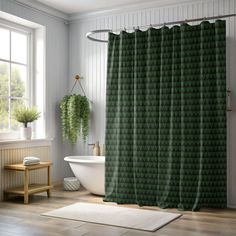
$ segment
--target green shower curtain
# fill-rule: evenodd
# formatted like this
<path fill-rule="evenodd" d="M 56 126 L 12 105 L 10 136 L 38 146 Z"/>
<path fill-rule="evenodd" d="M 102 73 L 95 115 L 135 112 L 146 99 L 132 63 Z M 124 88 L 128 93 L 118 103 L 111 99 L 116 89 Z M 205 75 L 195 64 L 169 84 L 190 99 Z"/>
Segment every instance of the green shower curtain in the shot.
<path fill-rule="evenodd" d="M 133 204 L 166 207 L 197 210 L 202 207 L 222 208 L 226 206 L 226 61 L 226 50 L 225 21 L 218 20 L 214 23 L 206 22 L 193 26 L 186 24 L 170 28 L 164 27 L 157 29 L 151 28 L 146 31 L 136 31 L 132 33 L 122 32 L 118 35 L 109 33 L 107 83 L 106 140 L 106 166 L 105 201 L 112 201 L 123 204 Z"/>

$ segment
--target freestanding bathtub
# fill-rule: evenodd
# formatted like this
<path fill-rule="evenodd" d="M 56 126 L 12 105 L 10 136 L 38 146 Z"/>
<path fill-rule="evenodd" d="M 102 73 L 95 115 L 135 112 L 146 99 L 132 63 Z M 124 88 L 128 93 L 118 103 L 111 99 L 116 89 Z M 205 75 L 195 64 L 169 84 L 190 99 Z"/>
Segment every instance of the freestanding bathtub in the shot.
<path fill-rule="evenodd" d="M 68 162 L 74 174 L 79 180 L 82 185 L 90 192 L 94 194 L 100 195 L 104 195 L 105 193 L 105 187 L 104 189 L 105 181 L 105 156 L 68 156 L 63 159 Z"/>

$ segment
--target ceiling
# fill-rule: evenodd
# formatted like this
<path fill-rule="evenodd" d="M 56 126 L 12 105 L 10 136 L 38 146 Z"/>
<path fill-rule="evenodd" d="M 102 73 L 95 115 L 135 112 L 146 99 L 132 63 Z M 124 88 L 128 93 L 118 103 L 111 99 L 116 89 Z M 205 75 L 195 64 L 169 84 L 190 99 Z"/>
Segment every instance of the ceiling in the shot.
<path fill-rule="evenodd" d="M 105 10 L 118 7 L 121 7 L 125 5 L 129 5 L 146 2 L 151 2 L 154 0 L 38 0 L 38 2 L 40 2 L 44 4 L 54 8 L 68 14 L 78 13 L 82 13 L 94 11 Z"/>

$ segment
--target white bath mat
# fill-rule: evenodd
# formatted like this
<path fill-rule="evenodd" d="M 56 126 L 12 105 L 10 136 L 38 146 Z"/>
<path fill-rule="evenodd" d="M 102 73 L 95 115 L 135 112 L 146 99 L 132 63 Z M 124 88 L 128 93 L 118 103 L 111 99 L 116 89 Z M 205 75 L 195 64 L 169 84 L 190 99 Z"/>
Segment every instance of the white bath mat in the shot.
<path fill-rule="evenodd" d="M 122 207 L 100 204 L 81 203 L 77 203 L 72 205 L 50 211 L 41 215 L 48 216 L 88 222 L 122 227 L 140 230 L 149 231 L 154 231 L 158 229 L 176 219 L 181 216 L 181 214 L 177 214 L 157 211 L 141 209 L 137 209 Z"/>

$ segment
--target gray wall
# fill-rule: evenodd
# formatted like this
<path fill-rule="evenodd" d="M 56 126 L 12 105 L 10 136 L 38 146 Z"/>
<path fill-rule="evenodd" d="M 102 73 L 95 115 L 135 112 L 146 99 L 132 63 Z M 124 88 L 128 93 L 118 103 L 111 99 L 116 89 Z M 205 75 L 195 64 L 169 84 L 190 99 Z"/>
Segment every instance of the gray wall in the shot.
<path fill-rule="evenodd" d="M 170 1 L 168 0 L 166 6 L 158 6 L 158 1 L 155 3 L 142 5 L 142 9 L 137 6 L 134 10 L 128 9 L 116 9 L 112 11 L 103 12 L 102 14 L 85 14 L 77 20 L 72 21 L 70 25 L 70 69 L 69 73 L 70 77 L 79 72 L 85 78 L 83 82 L 86 91 L 89 97 L 93 102 L 93 108 L 92 121 L 89 142 L 93 142 L 98 140 L 103 144 L 105 133 L 105 104 L 106 82 L 106 61 L 107 45 L 90 41 L 85 38 L 85 34 L 91 30 L 108 28 L 113 29 L 136 26 L 180 20 L 224 14 L 236 13 L 236 2 L 233 0 L 211 0 L 199 1 L 195 0 L 179 2 L 178 4 L 170 4 Z M 228 205 L 236 207 L 236 146 L 234 143 L 236 139 L 236 98 L 235 94 L 236 88 L 236 31 L 236 17 L 227 18 L 227 82 L 228 88 L 232 90 L 232 97 L 233 111 L 228 114 L 228 201 Z M 91 153 L 91 149 L 79 142 L 74 150 L 74 154 L 78 154 Z M 70 79 L 69 83 L 71 87 L 73 82 Z M 163 0 L 160 4 L 165 4 Z M 74 18 L 79 17 L 76 14 Z"/>
<path fill-rule="evenodd" d="M 68 86 L 69 46 L 69 35 L 68 26 L 61 19 L 45 14 L 30 7 L 27 7 L 11 0 L 0 0 L 0 10 L 2 11 L 25 19 L 46 26 L 46 133 L 48 138 L 53 138 L 52 145 L 52 149 L 53 173 L 53 181 L 60 181 L 65 174 L 68 173 L 68 166 L 64 164 L 63 158 L 68 151 L 66 151 L 66 147 L 62 145 L 60 123 L 60 119 L 58 103 L 67 91 Z"/>

